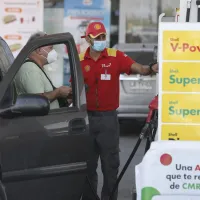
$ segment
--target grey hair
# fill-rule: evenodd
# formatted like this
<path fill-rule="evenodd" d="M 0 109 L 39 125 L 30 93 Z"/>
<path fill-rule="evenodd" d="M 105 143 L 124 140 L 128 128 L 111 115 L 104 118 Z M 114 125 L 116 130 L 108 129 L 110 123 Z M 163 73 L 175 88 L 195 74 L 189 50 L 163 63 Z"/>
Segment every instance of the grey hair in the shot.
<path fill-rule="evenodd" d="M 39 31 L 35 33 L 31 35 L 31 36 L 28 41 L 29 42 L 34 40 L 40 37 L 42 37 L 48 34 L 45 32 Z"/>

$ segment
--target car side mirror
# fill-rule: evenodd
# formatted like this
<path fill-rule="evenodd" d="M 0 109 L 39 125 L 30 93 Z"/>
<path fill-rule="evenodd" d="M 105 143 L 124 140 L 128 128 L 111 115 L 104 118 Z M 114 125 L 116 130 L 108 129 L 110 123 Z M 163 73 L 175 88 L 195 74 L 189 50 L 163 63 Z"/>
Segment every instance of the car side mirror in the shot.
<path fill-rule="evenodd" d="M 22 94 L 17 97 L 15 104 L 8 108 L 2 109 L 0 109 L 0 116 L 3 118 L 11 118 L 21 116 L 43 116 L 48 114 L 50 109 L 50 104 L 49 100 L 45 97 L 40 95 L 32 94 Z"/>

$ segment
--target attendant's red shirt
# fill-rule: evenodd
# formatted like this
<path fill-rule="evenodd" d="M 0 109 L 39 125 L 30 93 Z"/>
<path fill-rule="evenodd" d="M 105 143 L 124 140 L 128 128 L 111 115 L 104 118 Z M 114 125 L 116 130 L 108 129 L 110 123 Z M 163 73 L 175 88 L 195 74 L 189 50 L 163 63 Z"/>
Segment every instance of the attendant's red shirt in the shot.
<path fill-rule="evenodd" d="M 123 73 L 130 74 L 131 70 L 131 65 L 135 62 L 129 57 L 121 51 L 115 49 L 107 48 L 103 51 L 97 61 L 95 61 L 90 57 L 89 52 L 89 47 L 85 52 L 79 55 L 85 83 L 87 91 L 86 93 L 87 105 L 87 109 L 90 111 L 107 111 L 116 110 L 119 106 L 119 76 Z"/>

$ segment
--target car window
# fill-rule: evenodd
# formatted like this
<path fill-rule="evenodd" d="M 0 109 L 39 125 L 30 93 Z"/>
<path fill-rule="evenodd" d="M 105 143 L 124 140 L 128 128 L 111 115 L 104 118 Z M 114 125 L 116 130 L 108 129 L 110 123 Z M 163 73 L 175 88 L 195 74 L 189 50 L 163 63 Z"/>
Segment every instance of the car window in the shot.
<path fill-rule="evenodd" d="M 13 97 L 15 100 L 18 95 L 25 94 L 38 94 L 46 96 L 50 101 L 50 107 L 51 111 L 63 108 L 71 107 L 75 107 L 75 96 L 73 77 L 72 78 L 72 82 L 69 80 L 73 70 L 72 66 L 72 62 L 70 58 L 66 56 L 66 52 L 70 52 L 67 45 L 60 44 L 58 45 L 50 46 L 46 46 L 39 48 L 30 54 L 21 67 L 15 76 L 12 84 L 14 88 L 14 93 Z M 69 91 L 72 90 L 72 92 Z"/>
<path fill-rule="evenodd" d="M 0 37 L 0 82 L 2 81 L 3 77 L 7 72 L 14 60 L 14 57 L 8 45 L 3 38 Z M 3 101 L 1 103 L 1 108 L 5 108 L 11 106 L 13 102 L 12 100 L 13 92 L 14 92 L 13 89 L 12 85 L 10 85 L 7 90 L 4 97 Z"/>
<path fill-rule="evenodd" d="M 0 69 L 2 73 L 3 76 L 6 73 L 13 62 L 14 60 L 14 58 L 10 49 L 6 42 L 3 40 L 4 39 L 0 37 Z"/>

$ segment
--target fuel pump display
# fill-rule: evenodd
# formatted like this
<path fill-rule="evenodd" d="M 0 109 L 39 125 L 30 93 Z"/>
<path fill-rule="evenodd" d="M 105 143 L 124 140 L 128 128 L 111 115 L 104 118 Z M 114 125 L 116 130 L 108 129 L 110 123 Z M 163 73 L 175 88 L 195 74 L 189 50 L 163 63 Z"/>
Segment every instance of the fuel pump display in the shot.
<path fill-rule="evenodd" d="M 160 49 L 160 62 L 162 71 L 159 75 L 159 96 L 160 100 L 159 109 L 160 114 L 159 117 L 159 123 L 158 132 L 161 140 L 200 140 L 200 76 L 199 78 L 200 70 L 199 66 L 200 62 L 199 54 L 200 52 L 199 40 L 200 42 L 200 32 L 196 23 L 187 23 L 187 31 L 184 23 L 176 23 L 176 27 L 173 23 L 160 23 L 160 31 L 161 37 L 159 49 Z"/>

